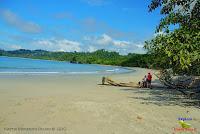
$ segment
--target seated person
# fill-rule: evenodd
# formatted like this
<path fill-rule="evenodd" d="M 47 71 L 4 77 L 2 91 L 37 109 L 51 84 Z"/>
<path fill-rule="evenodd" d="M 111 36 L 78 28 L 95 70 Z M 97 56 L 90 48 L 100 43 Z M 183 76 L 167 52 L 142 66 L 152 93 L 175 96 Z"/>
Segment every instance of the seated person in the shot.
<path fill-rule="evenodd" d="M 140 81 L 138 82 L 139 88 L 141 88 L 143 87 L 143 85 Z"/>

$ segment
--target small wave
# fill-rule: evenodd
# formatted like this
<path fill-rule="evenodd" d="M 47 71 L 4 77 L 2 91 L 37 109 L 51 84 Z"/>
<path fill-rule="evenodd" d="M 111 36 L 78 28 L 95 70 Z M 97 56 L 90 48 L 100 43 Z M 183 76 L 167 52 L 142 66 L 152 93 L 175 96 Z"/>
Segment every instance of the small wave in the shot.
<path fill-rule="evenodd" d="M 65 74 L 98 74 L 111 73 L 117 71 L 115 70 L 106 70 L 104 71 L 93 71 L 79 72 L 0 72 L 0 75 L 26 75 L 24 74 L 29 75 L 41 75 L 56 74 L 62 74 L 60 75 Z"/>
<path fill-rule="evenodd" d="M 114 72 L 116 70 L 106 70 L 106 72 Z"/>
<path fill-rule="evenodd" d="M 20 75 L 21 73 L 21 75 L 26 74 L 34 75 L 37 74 L 35 75 L 49 74 L 96 74 L 99 72 L 95 71 L 93 72 L 0 72 L 0 76 L 2 74 L 9 74 L 13 75 L 18 74 Z"/>
<path fill-rule="evenodd" d="M 69 72 L 66 74 L 95 74 L 99 72 L 95 71 L 93 72 Z"/>

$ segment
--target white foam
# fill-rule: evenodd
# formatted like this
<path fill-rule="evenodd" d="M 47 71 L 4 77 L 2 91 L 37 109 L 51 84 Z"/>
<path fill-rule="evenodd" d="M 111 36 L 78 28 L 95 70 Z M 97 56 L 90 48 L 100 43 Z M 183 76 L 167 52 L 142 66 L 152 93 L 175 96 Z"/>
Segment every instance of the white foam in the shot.
<path fill-rule="evenodd" d="M 94 72 L 69 72 L 66 74 L 95 74 L 99 72 L 96 71 Z"/>
<path fill-rule="evenodd" d="M 115 70 L 106 70 L 106 72 L 113 72 L 117 70 Z"/>
<path fill-rule="evenodd" d="M 48 74 L 96 74 L 100 72 L 95 71 L 93 72 L 0 72 L 0 76 L 2 74 L 3 75 L 7 74 L 11 75 L 15 75 L 15 74 L 19 75 L 22 74 L 20 75 L 26 74 L 30 74 L 31 76 L 31 74 L 35 75 L 39 74 L 37 75 Z"/>

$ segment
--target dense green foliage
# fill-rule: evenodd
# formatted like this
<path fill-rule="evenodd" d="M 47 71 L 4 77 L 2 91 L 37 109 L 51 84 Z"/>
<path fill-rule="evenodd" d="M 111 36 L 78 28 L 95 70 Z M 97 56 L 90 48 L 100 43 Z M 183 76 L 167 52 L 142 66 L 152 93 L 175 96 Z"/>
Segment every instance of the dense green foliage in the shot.
<path fill-rule="evenodd" d="M 76 63 L 95 64 L 114 65 L 120 66 L 135 67 L 144 67 L 144 68 L 151 63 L 152 63 L 151 56 L 147 54 L 136 54 L 120 55 L 119 53 L 115 52 L 109 52 L 105 50 L 98 50 L 94 52 L 88 53 L 90 52 L 52 52 L 41 50 L 31 50 L 19 49 L 21 50 L 9 51 L 0 50 L 0 56 L 4 56 L 21 57 L 31 58 L 38 59 L 56 60 L 61 61 L 68 61 L 72 63 Z"/>
<path fill-rule="evenodd" d="M 158 8 L 161 8 L 160 14 L 164 16 L 161 20 L 157 28 L 157 32 L 158 32 L 164 29 L 164 30 L 169 32 L 168 29 L 169 31 L 168 27 L 172 24 L 178 24 L 182 27 L 183 26 L 188 27 L 192 29 L 200 29 L 199 21 L 200 17 L 200 0 L 152 0 L 151 4 L 149 6 L 149 11 L 151 12 Z"/>
<path fill-rule="evenodd" d="M 161 31 L 164 30 L 164 34 L 157 35 L 154 39 L 146 42 L 145 47 L 148 51 L 154 58 L 154 64 L 156 64 L 163 69 L 167 69 L 171 68 L 175 74 L 200 75 L 200 0 L 152 0 L 150 7 L 149 5 L 149 10 L 152 11 L 161 6 L 161 14 L 166 16 L 161 20 L 159 26 L 157 27 L 157 31 Z M 172 24 L 178 24 L 179 27 L 170 32 L 168 27 Z"/>

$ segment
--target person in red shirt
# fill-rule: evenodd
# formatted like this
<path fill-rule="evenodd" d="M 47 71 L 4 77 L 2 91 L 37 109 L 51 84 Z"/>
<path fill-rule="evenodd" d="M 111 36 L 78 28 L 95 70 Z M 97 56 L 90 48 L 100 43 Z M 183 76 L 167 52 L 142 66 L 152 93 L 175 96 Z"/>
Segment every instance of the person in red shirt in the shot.
<path fill-rule="evenodd" d="M 148 72 L 147 81 L 147 86 L 148 88 L 152 88 L 151 83 L 152 79 L 152 75 L 149 73 Z"/>

